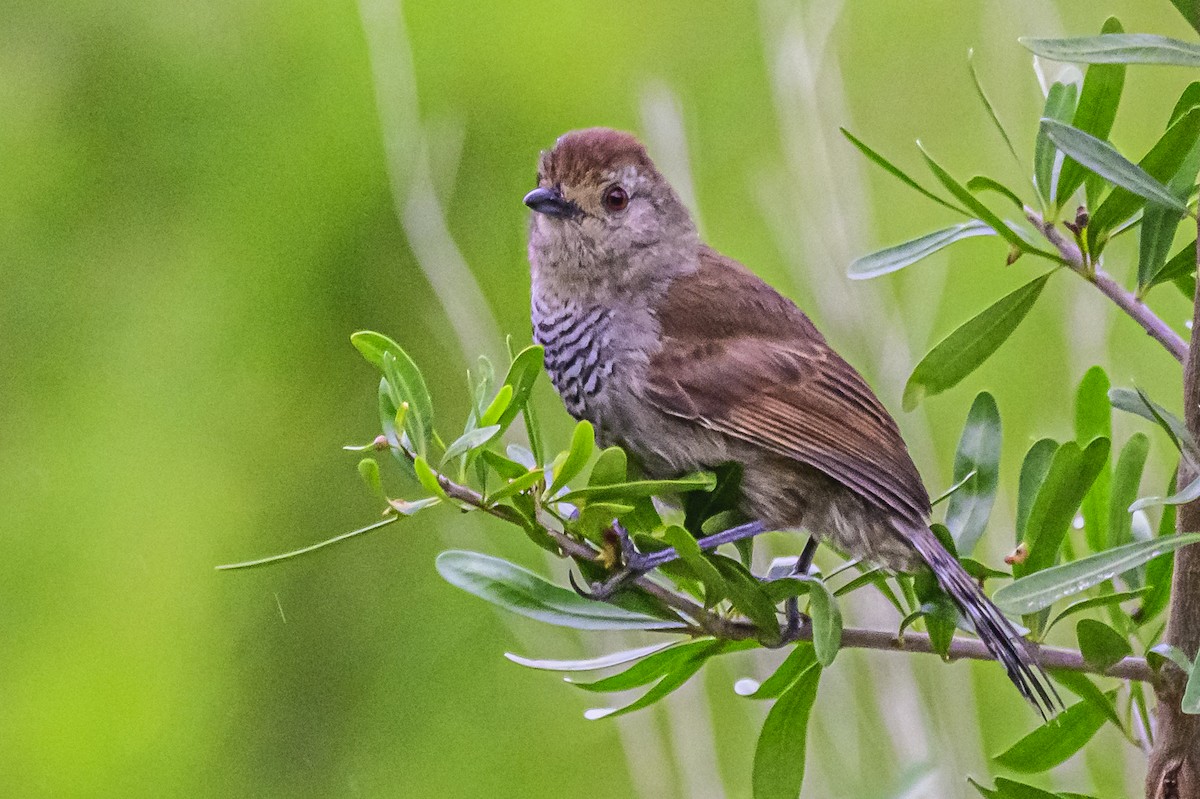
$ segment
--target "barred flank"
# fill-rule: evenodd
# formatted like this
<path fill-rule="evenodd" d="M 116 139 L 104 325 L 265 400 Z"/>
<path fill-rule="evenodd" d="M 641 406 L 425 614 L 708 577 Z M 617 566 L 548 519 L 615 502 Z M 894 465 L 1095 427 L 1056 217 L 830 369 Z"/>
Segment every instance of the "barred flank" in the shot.
<path fill-rule="evenodd" d="M 983 592 L 978 584 L 927 528 L 909 528 L 905 533 L 932 571 L 939 583 L 973 624 L 978 635 L 988 650 L 1005 668 L 1010 679 L 1022 694 L 1039 712 L 1045 720 L 1062 708 L 1062 703 L 1041 666 L 1033 659 L 1025 639 Z"/>

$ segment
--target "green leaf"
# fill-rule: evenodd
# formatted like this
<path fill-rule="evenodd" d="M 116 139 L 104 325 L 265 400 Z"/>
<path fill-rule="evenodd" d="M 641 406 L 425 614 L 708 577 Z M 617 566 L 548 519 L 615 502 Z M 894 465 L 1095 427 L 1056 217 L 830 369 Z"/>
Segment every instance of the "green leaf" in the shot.
<path fill-rule="evenodd" d="M 714 472 L 718 484 L 709 492 L 694 492 L 683 495 L 684 527 L 696 537 L 725 530 L 742 522 L 744 518 L 737 509 L 741 501 L 741 489 L 742 466 L 734 461 L 717 466 Z M 716 525 L 710 532 L 710 525 Z M 743 539 L 752 543 L 753 539 Z"/>
<path fill-rule="evenodd" d="M 1000 765 L 1021 773 L 1037 773 L 1046 771 L 1064 762 L 1086 745 L 1105 722 L 1106 714 L 1090 702 L 1080 702 L 1068 708 L 1051 723 L 1039 727 L 993 758 Z M 998 779 L 997 788 L 1001 787 Z"/>
<path fill-rule="evenodd" d="M 1103 63 L 1091 65 L 1087 70 L 1072 124 L 1074 128 L 1102 140 L 1107 138 L 1111 130 L 1116 114 L 1125 79 L 1125 65 Z M 1059 203 L 1065 202 L 1083 183 L 1087 171 L 1073 159 L 1065 159 L 1060 172 L 1056 193 Z M 1110 17 L 1103 26 L 1102 34 L 1118 34 L 1124 32 L 1120 22 L 1114 17 Z"/>
<path fill-rule="evenodd" d="M 499 425 L 491 425 L 486 427 L 482 427 L 466 432 L 446 447 L 442 460 L 442 465 L 485 445 L 498 435 L 501 429 Z"/>
<path fill-rule="evenodd" d="M 1002 439 L 1000 417 L 996 403 L 991 394 L 982 391 L 974 401 L 968 414 L 955 456 L 952 476 L 956 482 L 974 474 L 960 489 L 951 495 L 944 523 L 951 533 L 959 554 L 969 555 L 986 528 L 998 487 L 1000 452 Z"/>
<path fill-rule="evenodd" d="M 1117 605 L 1123 602 L 1131 600 L 1143 595 L 1147 589 L 1143 588 L 1131 591 L 1111 593 L 1088 598 L 1072 603 L 1062 610 L 1045 628 L 1046 633 L 1060 621 L 1068 617 L 1089 609 Z"/>
<path fill-rule="evenodd" d="M 721 647 L 721 643 L 711 638 L 703 638 L 692 641 L 679 643 L 637 661 L 631 667 L 620 672 L 598 680 L 587 682 L 578 682 L 568 677 L 565 682 L 583 690 L 596 693 L 618 692 L 650 684 L 673 671 L 681 664 L 696 656 Z"/>
<path fill-rule="evenodd" d="M 1063 152 L 1114 185 L 1136 195 L 1174 209 L 1181 213 L 1187 213 L 1186 205 L 1141 167 L 1132 163 L 1113 148 L 1111 144 L 1075 128 L 1052 119 L 1043 118 L 1040 123 L 1050 140 Z"/>
<path fill-rule="evenodd" d="M 808 642 L 798 642 L 790 653 L 767 679 L 760 684 L 753 681 L 739 681 L 734 690 L 745 698 L 759 700 L 777 698 L 801 676 L 818 662 L 813 645 Z M 754 688 L 746 690 L 752 684 Z"/>
<path fill-rule="evenodd" d="M 1034 164 L 1035 172 L 1035 184 L 1044 202 L 1051 205 L 1055 204 L 1055 163 L 1057 159 L 1057 150 L 1048 137 L 1044 128 L 1039 127 L 1036 139 Z M 1078 87 L 1073 83 L 1056 82 L 1049 89 L 1043 112 L 1042 117 L 1064 121 L 1071 120 L 1075 112 L 1078 96 Z"/>
<path fill-rule="evenodd" d="M 595 445 L 595 434 L 593 426 L 589 421 L 583 420 L 576 425 L 566 459 L 555 473 L 554 480 L 547 493 L 551 498 L 581 472 L 594 451 Z"/>
<path fill-rule="evenodd" d="M 1018 500 L 1015 529 L 1017 542 L 1023 540 L 1030 512 L 1051 465 L 1054 456 L 1059 446 L 1058 442 L 1047 438 L 1036 442 L 1027 453 L 1023 461 L 1018 484 Z"/>
<path fill-rule="evenodd" d="M 720 555 L 712 555 L 710 562 L 717 568 L 725 582 L 728 597 L 734 607 L 754 623 L 765 641 L 772 642 L 779 640 L 780 632 L 775 604 L 762 583 L 743 566 L 733 559 Z"/>
<path fill-rule="evenodd" d="M 1141 607 L 1134 615 L 1134 621 L 1139 625 L 1144 625 L 1158 616 L 1168 606 L 1174 569 L 1174 554 L 1167 554 L 1151 560 L 1146 564 L 1144 582 L 1147 589 L 1147 593 Z M 1176 506 L 1168 505 L 1163 507 L 1158 530 L 1158 537 L 1173 536 L 1176 532 Z M 1167 494 L 1175 493 L 1176 476 L 1172 475 L 1167 488 Z"/>
<path fill-rule="evenodd" d="M 476 596 L 517 614 L 555 625 L 590 630 L 677 629 L 687 626 L 682 622 L 668 620 L 625 610 L 610 604 L 585 599 L 573 591 L 553 585 L 532 572 L 501 559 L 473 552 L 452 550 L 439 555 L 436 562 L 438 572 L 446 581 Z"/>
<path fill-rule="evenodd" d="M 386 499 L 386 495 L 383 488 L 380 475 L 380 470 L 378 462 L 373 458 L 362 458 L 357 465 L 357 469 L 361 477 L 371 491 L 378 496 Z"/>
<path fill-rule="evenodd" d="M 728 595 L 728 589 L 721 574 L 701 550 L 694 537 L 684 527 L 677 525 L 669 525 L 663 531 L 663 540 L 675 549 L 680 558 L 692 572 L 695 578 L 704 588 L 705 607 L 711 607 Z"/>
<path fill-rule="evenodd" d="M 987 190 L 998 194 L 1013 203 L 1018 211 L 1024 212 L 1024 203 L 1012 190 L 995 180 L 985 176 L 978 175 L 969 179 L 966 184 L 967 188 L 977 195 Z M 983 227 L 990 232 L 990 228 Z"/>
<path fill-rule="evenodd" d="M 803 673 L 780 697 L 768 713 L 756 746 L 752 776 L 752 794 L 755 799 L 795 799 L 799 796 L 804 779 L 807 729 L 809 719 L 816 696 L 821 670 L 818 666 L 813 666 Z"/>
<path fill-rule="evenodd" d="M 994 230 L 976 219 L 967 222 L 932 232 L 906 242 L 886 248 L 856 259 L 848 268 L 848 278 L 857 280 L 873 278 L 897 271 L 929 256 L 962 239 L 985 235 L 994 235 Z"/>
<path fill-rule="evenodd" d="M 1119 729 L 1124 730 L 1124 724 L 1111 697 L 1103 693 L 1087 675 L 1079 672 L 1057 669 L 1053 669 L 1048 673 L 1058 683 L 1086 702 L 1090 703 Z"/>
<path fill-rule="evenodd" d="M 918 142 L 918 146 L 928 166 L 940 183 L 965 206 L 971 214 L 989 226 L 1010 244 L 1023 252 L 1033 252 L 1047 255 L 1057 261 L 1058 255 L 1041 252 L 1020 236 L 964 186 L 939 165 Z"/>
<path fill-rule="evenodd" d="M 1061 799 L 1061 797 L 1041 789 L 1001 777 L 996 777 L 996 789 L 987 789 L 972 779 L 968 779 L 969 783 L 978 790 L 980 794 L 988 799 Z"/>
<path fill-rule="evenodd" d="M 933 651 L 944 658 L 948 656 L 949 650 L 953 640 L 959 616 L 958 610 L 949 597 L 939 591 L 936 595 L 922 604 L 921 609 Z"/>
<path fill-rule="evenodd" d="M 1109 439 L 1094 439 L 1084 450 L 1074 442 L 1067 442 L 1058 448 L 1031 510 L 1026 526 L 1024 539 L 1030 556 L 1022 563 L 1014 564 L 1014 575 L 1021 577 L 1052 566 L 1058 558 L 1059 552 L 1084 497 L 1100 471 L 1107 465 L 1109 456 Z"/>
<path fill-rule="evenodd" d="M 520 665 L 534 669 L 559 672 L 581 672 L 599 670 L 640 660 L 648 656 L 677 645 L 677 641 L 667 641 L 645 647 L 613 653 L 595 658 L 580 660 L 557 660 L 524 658 L 513 653 L 505 653 L 505 658 Z"/>
<path fill-rule="evenodd" d="M 1071 562 L 1048 568 L 1017 580 L 997 591 L 991 598 L 1006 613 L 1023 615 L 1039 611 L 1059 600 L 1077 594 L 1175 549 L 1200 541 L 1200 532 L 1137 542 L 1112 549 Z"/>
<path fill-rule="evenodd" d="M 1158 282 L 1157 277 L 1165 268 L 1168 254 L 1180 222 L 1184 217 L 1179 213 L 1156 204 L 1148 204 L 1144 211 L 1139 236 L 1138 285 L 1142 291 Z"/>
<path fill-rule="evenodd" d="M 1173 4 L 1190 24 L 1195 31 L 1200 32 L 1200 5 L 1198 5 L 1192 0 L 1172 0 Z"/>
<path fill-rule="evenodd" d="M 505 431 L 519 413 L 525 408 L 537 378 L 543 369 L 544 351 L 541 346 L 533 345 L 524 349 L 515 356 L 503 384 L 512 387 L 513 397 L 495 422 Z"/>
<path fill-rule="evenodd" d="M 834 660 L 840 648 L 843 625 L 842 617 L 836 600 L 822 581 L 814 577 L 800 575 L 797 579 L 809 585 L 809 612 L 813 626 L 813 644 L 818 663 L 823 667 L 829 666 Z"/>
<path fill-rule="evenodd" d="M 671 480 L 646 480 L 604 485 L 593 485 L 568 492 L 558 499 L 559 502 L 576 503 L 582 500 L 593 502 L 603 502 L 694 491 L 711 491 L 716 483 L 714 474 L 706 472 Z"/>
<path fill-rule="evenodd" d="M 1097 208 L 1088 225 L 1088 248 L 1098 253 L 1097 245 L 1102 249 L 1102 241 L 1109 233 L 1143 207 L 1147 199 L 1157 202 L 1182 214 L 1187 212 L 1186 204 L 1163 184 L 1173 179 L 1200 136 L 1200 109 L 1193 109 L 1171 125 L 1159 140 L 1134 168 L 1157 186 L 1152 197 L 1119 184 Z M 1161 202 L 1163 192 L 1170 197 L 1170 202 Z"/>
<path fill-rule="evenodd" d="M 295 550 L 252 560 L 216 566 L 216 570 L 232 570 L 250 568 L 274 563 L 304 555 L 359 535 L 379 529 L 398 520 L 401 516 L 393 515 L 365 527 L 339 535 L 329 539 Z M 432 499 L 410 504 L 416 506 L 427 507 L 437 503 L 437 499 Z"/>
<path fill-rule="evenodd" d="M 433 412 L 432 401 L 423 377 L 418 367 L 401 347 L 388 337 L 372 331 L 358 331 L 351 336 L 351 341 L 365 359 L 381 371 L 396 394 L 395 405 L 398 410 L 403 402 L 409 406 L 404 425 L 410 441 L 420 455 L 425 456 L 433 437 Z"/>
<path fill-rule="evenodd" d="M 418 480 L 429 493 L 445 501 L 450 500 L 440 482 L 439 475 L 432 468 L 424 458 L 418 455 L 414 458 L 413 466 Z"/>
<path fill-rule="evenodd" d="M 1102 673 L 1133 652 L 1127 639 L 1111 627 L 1095 619 L 1086 618 L 1079 621 L 1076 626 L 1076 632 L 1081 655 L 1086 663 L 1095 670 Z"/>
<path fill-rule="evenodd" d="M 481 426 L 496 426 L 501 416 L 507 409 L 512 401 L 514 393 L 513 386 L 507 384 L 501 386 L 493 399 L 480 413 L 479 422 Z"/>
<path fill-rule="evenodd" d="M 1167 261 L 1163 267 L 1151 278 L 1149 285 L 1154 286 L 1188 276 L 1196 271 L 1197 243 L 1194 239 L 1190 244 L 1186 245 Z"/>
<path fill-rule="evenodd" d="M 488 493 L 486 500 L 489 505 L 502 501 L 531 488 L 546 477 L 541 469 L 524 472 L 518 477 L 510 479 L 505 479 L 505 484 Z"/>
<path fill-rule="evenodd" d="M 627 455 L 620 447 L 614 447 L 605 448 L 600 454 L 591 471 L 588 483 L 589 486 L 602 486 L 625 482 L 627 478 Z"/>
<path fill-rule="evenodd" d="M 966 211 L 931 192 L 893 164 L 850 133 L 844 128 L 839 128 L 842 134 L 871 161 L 898 179 L 906 185 L 939 204 L 951 210 L 964 215 L 969 215 Z"/>
<path fill-rule="evenodd" d="M 1110 401 L 1114 408 L 1140 416 L 1159 425 L 1167 434 L 1177 448 L 1195 461 L 1200 462 L 1200 451 L 1183 421 L 1153 401 L 1140 390 L 1116 388 L 1109 392 Z"/>
<path fill-rule="evenodd" d="M 595 708 L 585 711 L 585 718 L 592 720 L 615 717 L 645 708 L 664 698 L 688 681 L 703 665 L 708 659 L 724 652 L 742 650 L 752 647 L 754 642 L 709 642 L 708 647 L 699 649 L 689 657 L 677 663 L 659 682 L 640 698 L 629 705 L 618 709 L 612 708 Z"/>
<path fill-rule="evenodd" d="M 1132 513 L 1149 507 L 1161 505 L 1183 505 L 1200 497 L 1200 477 L 1196 477 L 1191 483 L 1175 494 L 1167 497 L 1146 497 L 1138 500 L 1129 507 L 1129 512 Z"/>
<path fill-rule="evenodd" d="M 1037 55 L 1056 61 L 1098 64 L 1152 64 L 1200 67 L 1200 46 L 1161 36 L 1146 34 L 1111 34 L 1098 36 L 1062 39 L 1031 38 L 1027 37 L 1020 38 L 1019 42 Z"/>
<path fill-rule="evenodd" d="M 1052 271 L 1031 281 L 1007 295 L 962 325 L 939 343 L 918 363 L 906 385 L 903 397 L 904 410 L 912 410 L 926 397 L 938 394 L 954 386 L 973 371 L 997 350 L 1016 328 L 1034 305 Z"/>
<path fill-rule="evenodd" d="M 1132 541 L 1131 516 L 1130 505 L 1136 500 L 1142 475 L 1149 451 L 1149 439 L 1140 432 L 1131 436 L 1122 449 L 1118 459 L 1112 486 L 1109 514 L 1108 537 L 1103 548 L 1122 545 Z"/>
<path fill-rule="evenodd" d="M 974 64 L 974 50 L 968 50 L 968 67 L 976 93 L 1014 160 L 1020 165 L 1020 160 L 1012 141 L 1000 120 L 996 111 L 985 91 Z M 1018 209 L 1022 208 L 1023 204 L 1009 191 L 993 181 L 989 181 L 995 185 L 990 188 L 999 188 L 1001 192 L 1013 198 L 1016 202 Z M 976 190 L 969 181 L 968 188 Z"/>
<path fill-rule="evenodd" d="M 1097 438 L 1112 439 L 1111 407 L 1107 394 L 1111 386 L 1107 375 L 1101 367 L 1093 366 L 1085 374 L 1078 388 L 1075 401 L 1075 417 L 1076 441 L 1081 448 Z M 1107 462 L 1100 471 L 1082 503 L 1082 512 L 1087 543 L 1090 551 L 1100 551 L 1109 545 L 1109 523 L 1112 474 Z"/>

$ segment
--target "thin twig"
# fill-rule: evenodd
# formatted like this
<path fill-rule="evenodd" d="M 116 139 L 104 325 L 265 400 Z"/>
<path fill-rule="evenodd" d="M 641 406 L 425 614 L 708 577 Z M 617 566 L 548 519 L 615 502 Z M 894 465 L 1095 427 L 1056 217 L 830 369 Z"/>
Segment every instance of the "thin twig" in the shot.
<path fill-rule="evenodd" d="M 1068 238 L 1051 222 L 1046 222 L 1033 208 L 1025 207 L 1026 217 L 1060 253 L 1069 268 L 1094 285 L 1117 306 L 1141 326 L 1175 358 L 1182 363 L 1187 358 L 1188 346 L 1180 336 L 1136 296 L 1118 283 L 1099 266 L 1091 263 L 1084 256 L 1078 244 Z"/>

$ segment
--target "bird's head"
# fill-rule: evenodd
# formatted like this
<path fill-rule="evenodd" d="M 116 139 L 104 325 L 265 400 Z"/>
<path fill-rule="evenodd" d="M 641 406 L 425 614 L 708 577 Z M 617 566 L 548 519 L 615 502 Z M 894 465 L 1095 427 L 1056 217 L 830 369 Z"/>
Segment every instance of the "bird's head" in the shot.
<path fill-rule="evenodd" d="M 556 281 L 581 281 L 594 286 L 597 282 L 651 280 L 668 265 L 684 269 L 693 259 L 700 242 L 690 215 L 668 182 L 655 167 L 642 144 L 631 134 L 605 128 L 591 128 L 561 135 L 552 149 L 543 152 L 539 161 L 536 188 L 525 196 L 524 203 L 535 212 L 531 221 L 530 258 L 536 271 L 553 270 Z"/>

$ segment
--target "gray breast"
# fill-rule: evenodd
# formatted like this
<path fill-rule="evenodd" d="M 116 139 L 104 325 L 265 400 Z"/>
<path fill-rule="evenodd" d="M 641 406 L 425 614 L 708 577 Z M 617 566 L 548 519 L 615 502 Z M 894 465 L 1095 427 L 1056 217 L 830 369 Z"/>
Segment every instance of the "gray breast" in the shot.
<path fill-rule="evenodd" d="M 577 419 L 587 419 L 598 425 L 596 401 L 613 369 L 612 350 L 610 339 L 612 311 L 601 307 L 585 307 L 568 304 L 552 307 L 535 299 L 532 308 L 534 339 L 545 348 L 545 367 L 568 412 Z"/>

